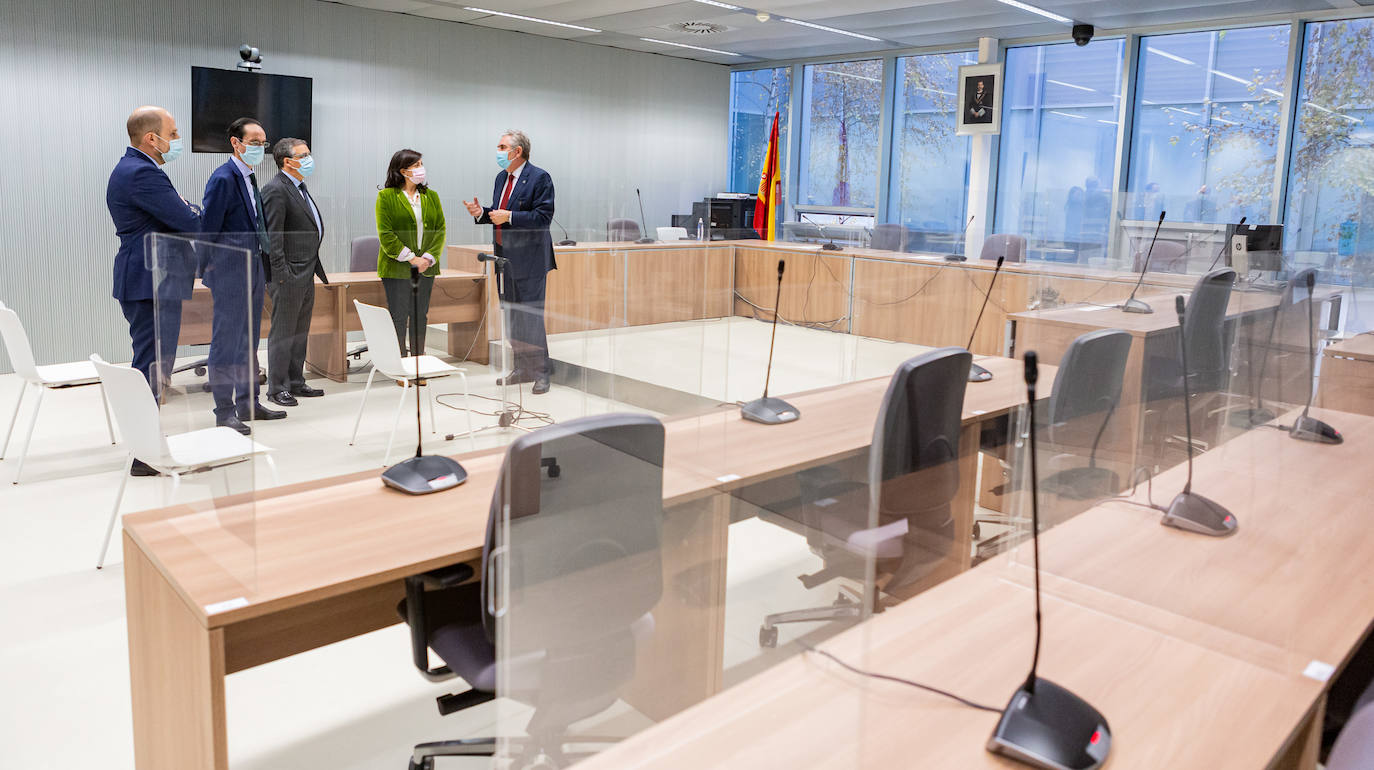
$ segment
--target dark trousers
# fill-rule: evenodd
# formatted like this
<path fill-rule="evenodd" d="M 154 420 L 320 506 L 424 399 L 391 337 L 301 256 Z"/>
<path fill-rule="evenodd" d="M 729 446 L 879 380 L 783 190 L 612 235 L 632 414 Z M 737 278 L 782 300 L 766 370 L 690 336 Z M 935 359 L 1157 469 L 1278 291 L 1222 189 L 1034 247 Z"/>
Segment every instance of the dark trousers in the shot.
<path fill-rule="evenodd" d="M 207 363 L 209 383 L 214 400 L 214 412 L 218 421 L 236 414 L 247 419 L 253 406 L 258 403 L 259 387 L 259 366 L 257 354 L 264 300 L 264 286 L 261 274 L 255 272 L 251 290 L 243 282 L 224 275 L 211 286 L 213 305 L 211 344 Z"/>
<path fill-rule="evenodd" d="M 506 280 L 514 284 L 515 294 L 511 294 L 509 284 L 504 298 L 510 319 L 510 339 L 514 358 L 513 369 L 522 370 L 533 375 L 550 373 L 544 310 L 547 273 L 541 272 L 533 276 L 521 279 L 507 275 Z"/>
<path fill-rule="evenodd" d="M 313 275 L 304 280 L 290 279 L 284 283 L 272 282 L 267 287 L 272 299 L 271 322 L 268 339 L 268 393 L 287 391 L 305 386 L 304 367 L 315 294 Z"/>
<path fill-rule="evenodd" d="M 145 375 L 155 397 L 159 396 L 173 369 L 181 324 L 181 300 L 149 300 L 120 301 L 121 310 L 128 324 L 133 351 L 132 367 Z"/>
<path fill-rule="evenodd" d="M 407 333 L 408 324 L 415 312 L 412 306 L 411 283 L 410 278 L 382 278 L 388 309 L 394 324 L 403 357 L 411 355 Z M 420 356 L 424 354 L 427 318 L 434 281 L 434 277 L 421 275 L 419 280 L 418 293 L 418 335 L 419 349 L 413 353 Z"/>

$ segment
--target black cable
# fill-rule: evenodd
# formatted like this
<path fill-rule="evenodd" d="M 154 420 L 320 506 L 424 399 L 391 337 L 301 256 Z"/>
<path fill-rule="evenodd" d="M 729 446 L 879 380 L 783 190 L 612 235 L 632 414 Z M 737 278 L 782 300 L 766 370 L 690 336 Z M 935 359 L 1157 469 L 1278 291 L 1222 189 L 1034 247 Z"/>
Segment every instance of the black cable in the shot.
<path fill-rule="evenodd" d="M 807 651 L 826 657 L 850 672 L 867 677 L 906 685 L 949 698 L 971 708 L 1000 714 L 1003 710 L 975 702 L 948 691 L 921 683 L 886 674 L 865 671 L 847 663 L 831 653 L 808 644 L 799 639 L 795 642 Z"/>
<path fill-rule="evenodd" d="M 924 283 L 913 293 L 903 298 L 898 300 L 879 302 L 870 301 L 866 303 L 875 306 L 887 306 L 901 304 L 914 298 L 920 294 L 937 278 L 943 273 L 940 270 L 936 269 L 930 278 Z"/>

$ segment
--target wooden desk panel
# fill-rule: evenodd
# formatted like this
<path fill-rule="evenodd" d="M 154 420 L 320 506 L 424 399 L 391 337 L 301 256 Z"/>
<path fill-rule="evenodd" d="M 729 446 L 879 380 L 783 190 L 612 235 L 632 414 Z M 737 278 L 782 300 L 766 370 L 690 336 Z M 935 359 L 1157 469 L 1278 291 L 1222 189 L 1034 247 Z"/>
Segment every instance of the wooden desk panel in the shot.
<path fill-rule="evenodd" d="M 1325 408 L 1374 416 L 1374 335 L 1363 334 L 1325 348 L 1321 365 L 1319 393 L 1319 403 Z"/>
<path fill-rule="evenodd" d="M 770 320 L 777 295 L 777 266 L 780 259 L 786 262 L 780 304 L 782 317 L 792 323 L 822 324 L 831 331 L 850 332 L 851 256 L 830 256 L 816 248 L 804 249 L 738 245 L 735 249 L 734 268 L 734 289 L 738 296 L 734 302 L 734 315 Z"/>

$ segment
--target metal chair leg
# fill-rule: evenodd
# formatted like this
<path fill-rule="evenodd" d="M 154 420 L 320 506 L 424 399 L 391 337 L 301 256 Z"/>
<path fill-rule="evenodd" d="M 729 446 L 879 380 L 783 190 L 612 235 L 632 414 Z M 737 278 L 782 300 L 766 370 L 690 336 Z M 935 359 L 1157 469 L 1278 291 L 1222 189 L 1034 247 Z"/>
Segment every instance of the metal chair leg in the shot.
<path fill-rule="evenodd" d="M 106 557 L 114 526 L 118 517 L 123 497 L 135 458 L 131 450 L 126 458 L 119 487 L 104 537 L 96 566 L 97 571 L 102 569 Z"/>
<path fill-rule="evenodd" d="M 385 455 L 383 456 L 382 466 L 385 467 L 389 459 L 399 421 L 400 414 L 410 388 L 410 383 L 406 379 L 403 383 L 403 389 L 394 414 L 392 428 L 389 437 Z M 417 389 L 417 398 L 419 397 Z"/>
<path fill-rule="evenodd" d="M 98 387 L 102 401 L 102 411 L 106 421 L 111 443 L 112 446 L 117 443 L 113 428 L 110 412 L 109 402 L 104 389 L 103 382 L 98 383 Z"/>
<path fill-rule="evenodd" d="M 352 435 L 349 442 L 350 446 L 354 445 L 367 399 L 376 373 L 375 367 L 369 374 L 362 399 L 355 420 L 355 424 Z"/>
<path fill-rule="evenodd" d="M 32 436 L 46 388 L 39 386 L 38 396 L 29 424 L 25 441 L 24 446 L 19 457 L 19 463 L 12 484 L 17 485 L 21 477 L 26 457 L 30 447 Z"/>
<path fill-rule="evenodd" d="M 25 394 L 29 387 L 29 383 L 26 381 L 21 383 L 21 387 L 14 411 L 6 433 L 4 443 L 0 445 L 0 460 L 3 460 L 8 447 L 9 442 L 12 436 L 13 428 L 17 422 Z"/>

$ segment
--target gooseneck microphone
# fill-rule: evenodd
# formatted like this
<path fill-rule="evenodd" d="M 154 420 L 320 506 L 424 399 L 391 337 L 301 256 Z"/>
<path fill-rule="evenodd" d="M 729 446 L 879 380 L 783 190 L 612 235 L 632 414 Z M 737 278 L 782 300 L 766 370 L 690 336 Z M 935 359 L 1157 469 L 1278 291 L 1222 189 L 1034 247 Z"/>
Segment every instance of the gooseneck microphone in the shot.
<path fill-rule="evenodd" d="M 1307 273 L 1306 285 L 1309 305 L 1308 319 L 1309 397 L 1302 414 L 1295 421 L 1290 430 L 1290 436 L 1296 439 L 1327 444 L 1343 444 L 1343 435 L 1329 423 L 1308 416 L 1315 394 L 1315 365 L 1316 361 L 1315 324 L 1316 301 L 1314 293 L 1315 285 L 1315 271 Z"/>
<path fill-rule="evenodd" d="M 647 221 L 645 217 L 642 201 L 642 195 L 639 188 L 635 188 L 641 215 L 642 237 L 635 242 L 641 244 L 655 243 L 657 241 L 653 238 L 648 236 L 647 227 Z"/>
<path fill-rule="evenodd" d="M 415 456 L 390 467 L 383 472 L 382 479 L 385 485 L 413 495 L 427 494 L 455 487 L 467 480 L 467 472 L 458 462 L 446 456 L 438 455 L 427 456 L 423 454 L 423 437 L 420 401 L 423 350 L 419 346 L 420 333 L 418 301 L 420 271 L 415 265 L 411 265 L 410 274 L 412 309 L 412 334 L 411 351 L 415 366 L 415 373 L 417 444 Z"/>
<path fill-rule="evenodd" d="M 806 221 L 816 226 L 823 237 L 828 238 L 827 242 L 822 244 L 821 249 L 827 251 L 841 251 L 842 249 L 839 245 L 835 244 L 832 237 L 827 234 L 825 226 L 803 214 L 798 215 Z"/>
<path fill-rule="evenodd" d="M 965 349 L 970 351 L 986 307 L 990 298 L 990 294 L 1004 263 L 1005 255 L 998 257 L 996 265 L 982 304 Z M 970 372 L 968 378 L 968 382 L 983 382 L 992 379 L 992 373 L 988 370 L 975 363 L 971 363 Z"/>
<path fill-rule="evenodd" d="M 1228 238 L 1223 237 L 1223 243 L 1217 254 L 1212 262 L 1209 266 L 1207 272 L 1211 272 L 1220 260 L 1222 256 L 1226 254 L 1230 246 L 1230 242 Z M 1240 228 L 1246 223 L 1247 217 L 1243 216 L 1236 225 L 1236 231 L 1239 232 Z"/>
<path fill-rule="evenodd" d="M 1028 351 L 1025 355 L 1025 380 L 1027 391 L 1027 411 L 1030 417 L 1029 439 L 1035 595 L 1036 636 L 1031 668 L 1025 682 L 1014 692 L 986 746 L 987 750 L 1033 766 L 1053 770 L 1095 770 L 1105 762 L 1110 751 L 1111 733 L 1104 716 L 1084 700 L 1065 688 L 1037 675 L 1038 661 L 1042 638 L 1041 587 L 1040 582 L 1038 480 L 1035 410 L 1038 364 L 1036 352 Z"/>
<path fill-rule="evenodd" d="M 970 216 L 963 230 L 961 248 L 967 243 L 967 233 L 977 214 Z M 961 262 L 967 259 L 966 255 L 959 253 L 946 254 L 944 258 L 947 261 Z"/>
<path fill-rule="evenodd" d="M 568 236 L 568 232 L 564 226 L 557 222 L 555 218 L 551 217 L 551 221 L 558 224 L 564 235 L 564 239 L 557 242 L 557 245 L 564 246 L 570 246 L 577 245 L 577 241 L 573 240 Z"/>
<path fill-rule="evenodd" d="M 745 419 L 765 424 L 779 424 L 794 421 L 800 417 L 800 411 L 782 399 L 768 397 L 777 325 L 780 314 L 780 295 L 785 266 L 785 260 L 778 260 L 778 276 L 768 360 L 763 393 L 762 397 L 741 405 L 741 415 Z"/>
<path fill-rule="evenodd" d="M 1147 251 L 1147 255 L 1142 267 L 1140 275 L 1136 285 L 1127 300 L 1119 307 L 1123 312 L 1143 314 L 1153 313 L 1152 307 L 1145 302 L 1135 299 L 1135 295 L 1140 287 L 1147 272 L 1155 243 L 1161 227 L 1166 215 L 1165 211 L 1161 210 L 1155 231 Z"/>
<path fill-rule="evenodd" d="M 1218 503 L 1192 491 L 1193 473 L 1193 439 L 1189 391 L 1189 373 L 1185 327 L 1185 302 L 1183 296 L 1177 295 L 1175 305 L 1179 324 L 1182 377 L 1181 399 L 1183 403 L 1185 422 L 1185 435 L 1187 446 L 1187 480 L 1183 489 L 1173 500 L 1165 511 L 1161 524 L 1210 536 L 1226 536 L 1234 533 L 1238 525 L 1234 515 Z"/>

